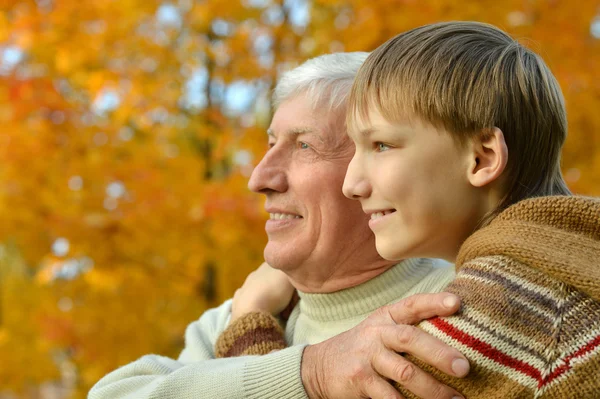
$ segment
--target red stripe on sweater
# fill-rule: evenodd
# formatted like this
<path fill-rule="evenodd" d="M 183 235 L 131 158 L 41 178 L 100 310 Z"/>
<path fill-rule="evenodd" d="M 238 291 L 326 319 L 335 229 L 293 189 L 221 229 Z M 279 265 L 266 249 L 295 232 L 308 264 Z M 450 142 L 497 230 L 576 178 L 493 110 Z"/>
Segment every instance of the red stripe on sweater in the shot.
<path fill-rule="evenodd" d="M 434 326 L 446 334 L 478 352 L 489 359 L 523 373 L 533 378 L 538 381 L 538 388 L 548 384 L 565 373 L 572 369 L 571 360 L 584 356 L 600 346 L 600 336 L 593 338 L 590 342 L 580 349 L 568 356 L 564 358 L 564 364 L 557 368 L 549 375 L 543 379 L 540 371 L 534 367 L 524 362 L 514 358 L 500 351 L 489 344 L 478 339 L 459 329 L 440 318 L 434 318 L 429 320 Z"/>
<path fill-rule="evenodd" d="M 449 336 L 455 339 L 465 345 L 475 350 L 484 356 L 498 363 L 511 368 L 531 377 L 540 383 L 542 382 L 542 376 L 540 371 L 529 364 L 514 358 L 504 353 L 485 342 L 468 334 L 452 325 L 440 318 L 434 318 L 429 320 L 434 326 Z"/>
<path fill-rule="evenodd" d="M 555 379 L 559 377 L 563 374 L 572 369 L 571 361 L 576 358 L 581 357 L 591 352 L 600 345 L 600 336 L 596 336 L 595 338 L 579 350 L 568 356 L 564 360 L 564 364 L 557 368 L 548 376 L 546 378 L 542 385 L 545 385 L 550 383 Z"/>

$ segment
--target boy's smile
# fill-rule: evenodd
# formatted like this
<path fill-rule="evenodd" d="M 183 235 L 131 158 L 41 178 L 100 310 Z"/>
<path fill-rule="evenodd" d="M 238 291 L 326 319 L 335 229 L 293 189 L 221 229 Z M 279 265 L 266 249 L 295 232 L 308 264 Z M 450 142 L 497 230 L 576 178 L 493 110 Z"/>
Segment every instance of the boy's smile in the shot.
<path fill-rule="evenodd" d="M 375 234 L 377 250 L 385 259 L 396 260 L 414 257 L 435 257 L 453 260 L 462 241 L 472 232 L 482 215 L 482 203 L 485 197 L 481 194 L 481 190 L 471 185 L 468 179 L 468 175 L 472 153 L 469 146 L 459 146 L 448 132 L 434 127 L 430 124 L 415 120 L 390 123 L 378 111 L 370 110 L 368 121 L 357 120 L 348 132 L 357 147 L 349 167 L 344 184 L 344 195 L 360 201 L 364 212 L 370 215 L 369 225 Z"/>

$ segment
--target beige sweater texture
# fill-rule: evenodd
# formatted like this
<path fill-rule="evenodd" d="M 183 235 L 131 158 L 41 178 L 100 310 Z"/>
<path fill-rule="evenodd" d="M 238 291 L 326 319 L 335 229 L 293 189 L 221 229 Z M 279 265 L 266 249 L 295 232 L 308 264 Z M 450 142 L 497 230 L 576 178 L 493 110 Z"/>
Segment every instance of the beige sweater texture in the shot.
<path fill-rule="evenodd" d="M 150 398 L 172 399 L 202 398 L 306 398 L 300 375 L 300 361 L 305 345 L 320 342 L 355 326 L 377 308 L 417 293 L 441 291 L 454 278 L 454 268 L 445 262 L 423 259 L 409 259 L 398 264 L 379 276 L 359 286 L 329 294 L 300 294 L 300 301 L 291 314 L 284 330 L 287 349 L 263 356 L 241 356 L 216 360 L 214 349 L 217 339 L 230 322 L 231 299 L 219 307 L 205 312 L 199 320 L 190 324 L 186 331 L 185 347 L 177 360 L 157 355 L 147 355 L 110 373 L 99 381 L 89 393 L 89 399 Z"/>

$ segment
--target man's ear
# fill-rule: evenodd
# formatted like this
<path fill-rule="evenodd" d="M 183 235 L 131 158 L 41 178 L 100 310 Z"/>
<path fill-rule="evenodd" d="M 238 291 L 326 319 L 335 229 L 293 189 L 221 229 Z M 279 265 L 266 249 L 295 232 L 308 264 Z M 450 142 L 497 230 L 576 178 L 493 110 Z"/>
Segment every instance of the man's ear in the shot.
<path fill-rule="evenodd" d="M 492 129 L 481 133 L 472 140 L 471 162 L 468 177 L 471 184 L 476 187 L 483 187 L 497 180 L 505 169 L 508 161 L 508 150 L 503 133 L 499 128 L 495 127 Z"/>

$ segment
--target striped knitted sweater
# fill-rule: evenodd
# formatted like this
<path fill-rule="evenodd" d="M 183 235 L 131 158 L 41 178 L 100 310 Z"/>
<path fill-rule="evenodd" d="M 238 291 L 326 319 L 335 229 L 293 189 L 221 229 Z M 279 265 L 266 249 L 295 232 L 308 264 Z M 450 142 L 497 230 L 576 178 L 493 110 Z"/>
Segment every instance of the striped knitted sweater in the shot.
<path fill-rule="evenodd" d="M 457 276 L 447 289 L 463 298 L 462 310 L 455 316 L 431 319 L 420 324 L 421 328 L 461 351 L 471 361 L 471 373 L 464 379 L 450 377 L 411 357 L 411 361 L 470 398 L 600 398 L 600 199 L 577 197 L 543 197 L 523 201 L 505 210 L 488 225 L 470 236 L 461 247 L 456 264 Z M 284 346 L 282 340 L 277 341 L 276 320 L 265 314 L 250 314 L 230 326 L 216 343 L 221 356 L 237 354 L 231 348 L 257 354 Z M 254 330 L 256 337 L 271 330 L 271 340 L 263 336 L 262 343 L 271 342 L 272 346 L 252 347 L 247 344 Z M 398 387 L 406 398 L 415 398 L 410 392 Z"/>

